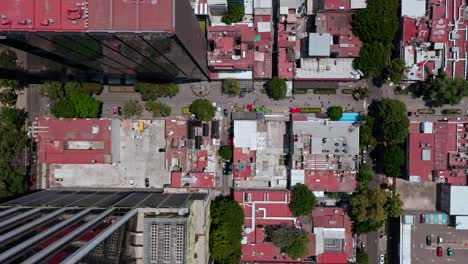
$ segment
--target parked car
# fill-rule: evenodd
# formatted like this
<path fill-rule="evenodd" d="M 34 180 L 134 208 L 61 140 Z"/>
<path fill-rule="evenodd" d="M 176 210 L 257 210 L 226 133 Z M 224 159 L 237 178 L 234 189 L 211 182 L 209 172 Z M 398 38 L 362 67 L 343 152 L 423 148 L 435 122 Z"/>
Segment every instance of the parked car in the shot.
<path fill-rule="evenodd" d="M 431 236 L 427 235 L 429 236 L 426 236 L 426 244 L 427 246 L 431 246 L 432 242 L 431 240 Z"/>
<path fill-rule="evenodd" d="M 365 241 L 361 241 L 361 248 L 364 250 L 366 248 L 366 244 Z"/>
<path fill-rule="evenodd" d="M 150 187 L 149 178 L 145 178 L 145 185 L 146 187 Z"/>
<path fill-rule="evenodd" d="M 437 238 L 437 244 L 440 244 L 438 245 L 443 244 L 443 238 L 439 236 Z"/>
<path fill-rule="evenodd" d="M 385 259 L 383 254 L 381 254 L 379 258 L 379 264 L 384 264 L 385 263 Z"/>
<path fill-rule="evenodd" d="M 443 252 L 442 247 L 438 246 L 440 247 L 437 247 L 437 256 L 441 257 L 443 254 Z"/>
<path fill-rule="evenodd" d="M 224 116 L 227 117 L 228 117 L 228 111 L 229 110 L 225 109 L 223 111 Z"/>
<path fill-rule="evenodd" d="M 420 217 L 420 223 L 425 223 L 426 219 L 426 214 L 421 214 Z"/>
<path fill-rule="evenodd" d="M 447 255 L 449 256 L 453 256 L 453 248 L 449 247 L 448 249 L 447 247 Z"/>
<path fill-rule="evenodd" d="M 120 107 L 117 107 L 117 111 L 119 116 L 122 116 L 123 114 L 123 112 L 122 107 L 118 106 Z"/>
<path fill-rule="evenodd" d="M 113 107 L 113 108 L 112 112 L 115 117 L 118 113 L 118 108 L 117 107 Z"/>
<path fill-rule="evenodd" d="M 140 135 L 133 135 L 133 139 L 137 140 L 141 140 L 142 138 L 142 136 Z"/>

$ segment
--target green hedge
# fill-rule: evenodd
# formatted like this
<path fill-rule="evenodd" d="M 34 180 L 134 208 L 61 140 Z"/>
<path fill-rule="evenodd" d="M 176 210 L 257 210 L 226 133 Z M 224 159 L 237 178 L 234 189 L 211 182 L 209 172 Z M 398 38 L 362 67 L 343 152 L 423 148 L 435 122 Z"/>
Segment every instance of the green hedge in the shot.
<path fill-rule="evenodd" d="M 293 94 L 307 94 L 308 92 L 308 90 L 306 89 L 294 89 L 293 92 Z"/>
<path fill-rule="evenodd" d="M 328 88 L 320 88 L 316 89 L 313 89 L 313 93 L 316 94 L 328 94 L 326 95 L 332 94 L 336 94 L 336 89 Z"/>
<path fill-rule="evenodd" d="M 353 89 L 343 89 L 342 92 L 342 94 L 353 94 Z"/>
<path fill-rule="evenodd" d="M 453 114 L 460 114 L 462 113 L 461 109 L 444 109 L 443 111 L 442 109 L 442 114 L 448 115 Z"/>
<path fill-rule="evenodd" d="M 433 114 L 435 113 L 435 109 L 417 109 L 417 114 Z"/>
<path fill-rule="evenodd" d="M 301 108 L 300 111 L 302 113 L 320 113 L 322 112 L 321 108 Z"/>

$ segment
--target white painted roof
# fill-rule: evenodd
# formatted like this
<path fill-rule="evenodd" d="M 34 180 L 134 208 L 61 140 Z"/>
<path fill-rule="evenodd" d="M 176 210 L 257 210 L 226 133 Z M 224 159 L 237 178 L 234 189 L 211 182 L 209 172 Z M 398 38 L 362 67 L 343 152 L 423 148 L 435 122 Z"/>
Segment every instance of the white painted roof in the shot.
<path fill-rule="evenodd" d="M 415 18 L 421 17 L 425 16 L 426 12 L 426 0 L 402 0 L 401 3 L 401 16 L 405 16 Z"/>
<path fill-rule="evenodd" d="M 248 148 L 251 150 L 257 150 L 257 120 L 234 120 L 234 147 Z"/>

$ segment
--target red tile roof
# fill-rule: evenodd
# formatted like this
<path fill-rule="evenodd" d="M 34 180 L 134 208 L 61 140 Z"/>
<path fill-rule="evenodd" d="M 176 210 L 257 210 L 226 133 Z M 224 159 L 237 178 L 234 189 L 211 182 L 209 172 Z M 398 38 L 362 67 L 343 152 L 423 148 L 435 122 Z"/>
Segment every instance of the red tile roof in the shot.
<path fill-rule="evenodd" d="M 289 207 L 289 202 L 291 198 L 291 193 L 287 190 L 278 191 L 254 190 L 236 190 L 234 193 L 234 198 L 239 204 L 243 208 L 245 217 L 241 260 L 248 262 L 291 263 L 302 263 L 302 260 L 292 260 L 271 242 L 265 241 L 264 227 L 270 225 L 288 225 L 300 228 L 309 234 L 309 256 L 315 256 L 316 248 L 316 235 L 310 232 L 314 227 L 333 228 L 344 228 L 345 232 L 345 237 L 342 251 L 336 252 L 325 252 L 317 256 L 318 263 L 347 263 L 347 260 L 353 256 L 353 242 L 351 222 L 349 217 L 342 208 L 335 208 L 325 207 L 315 208 L 311 214 L 313 226 L 308 222 L 302 224 L 300 220 L 294 217 Z M 344 260 L 344 262 L 338 262 Z"/>
<path fill-rule="evenodd" d="M 111 119 L 48 119 L 38 118 L 37 123 L 39 130 L 37 137 L 39 162 L 51 164 L 77 164 L 112 163 L 111 142 Z M 82 144 L 95 144 L 94 149 L 68 149 L 66 145 L 71 143 Z"/>
<path fill-rule="evenodd" d="M 354 249 L 353 245 L 352 224 L 350 217 L 346 213 L 343 208 L 333 207 L 316 207 L 312 212 L 312 216 L 314 227 L 333 228 L 345 228 L 345 239 L 344 244 L 343 251 L 337 252 L 329 252 L 325 251 L 324 253 L 318 255 L 317 258 L 318 263 L 322 263 L 326 264 L 331 263 L 348 263 L 348 259 L 352 258 Z"/>
<path fill-rule="evenodd" d="M 233 162 L 234 166 L 233 173 L 234 181 L 243 181 L 247 180 L 252 177 L 252 166 L 255 166 L 256 160 L 256 151 L 246 149 L 238 147 L 234 147 L 233 156 Z"/>
<path fill-rule="evenodd" d="M 347 10 L 351 8 L 351 0 L 324 0 L 324 9 L 327 10 Z"/>
<path fill-rule="evenodd" d="M 357 186 L 356 175 L 348 171 L 340 171 L 318 170 L 313 171 L 309 170 L 305 170 L 305 180 L 304 184 L 308 186 L 315 191 L 343 192 L 354 192 Z"/>
<path fill-rule="evenodd" d="M 363 44 L 358 37 L 353 34 L 351 25 L 352 19 L 354 12 L 324 12 L 325 20 L 318 21 L 315 23 L 322 23 L 317 27 L 319 27 L 326 32 L 330 33 L 334 38 L 338 38 L 338 43 L 331 45 L 331 52 L 337 52 L 339 57 L 359 57 L 360 50 Z"/>
<path fill-rule="evenodd" d="M 214 188 L 214 177 L 213 173 L 195 172 L 188 173 L 176 172 L 171 173 L 172 180 L 171 178 L 172 187 L 177 188 Z"/>
<path fill-rule="evenodd" d="M 241 260 L 249 262 L 256 261 L 256 262 L 291 263 L 298 263 L 302 262 L 290 259 L 287 255 L 282 254 L 280 248 L 276 247 L 272 242 L 268 242 L 264 240 L 264 226 L 271 225 L 280 225 L 278 224 L 292 225 L 296 224 L 296 219 L 293 215 L 289 207 L 289 203 L 291 195 L 289 191 L 242 190 L 234 192 L 234 198 L 244 210 L 245 219 L 244 226 L 244 234 L 246 241 L 242 246 L 242 255 Z"/>
<path fill-rule="evenodd" d="M 254 51 L 250 49 L 249 44 L 253 48 L 255 36 L 255 32 L 254 28 L 244 24 L 240 25 L 228 26 L 213 26 L 208 28 L 208 39 L 214 42 L 214 50 L 208 50 L 208 66 L 214 70 L 250 70 L 253 68 L 254 58 Z M 240 38 L 240 43 L 236 43 L 236 38 Z"/>
<path fill-rule="evenodd" d="M 439 176 L 445 178 L 448 183 L 456 185 L 467 185 L 467 174 L 464 167 L 468 165 L 467 159 L 460 157 L 458 153 L 468 150 L 468 120 L 441 121 L 433 123 L 433 133 L 420 133 L 420 122 L 413 122 L 410 124 L 409 145 L 409 176 L 420 176 L 422 181 L 432 181 Z M 422 160 L 422 151 L 423 149 L 431 151 L 430 161 Z"/>
<path fill-rule="evenodd" d="M 107 30 L 126 31 L 124 30 L 139 31 L 156 31 L 173 32 L 174 28 L 173 22 L 174 4 L 172 0 L 147 1 L 124 1 L 120 0 L 98 1 L 58 0 L 4 0 L 0 6 L 0 14 L 5 17 L 0 24 L 0 31 L 6 31 L 10 30 L 19 31 L 82 31 L 80 32 Z"/>
<path fill-rule="evenodd" d="M 446 52 L 438 51 L 442 63 L 441 68 L 446 71 L 449 77 L 466 78 L 468 73 L 466 72 L 468 61 L 465 57 L 465 53 L 467 50 L 467 36 L 468 32 L 464 30 L 455 31 L 455 23 L 458 28 L 463 29 L 468 26 L 468 20 L 458 19 L 464 16 L 464 10 L 459 8 L 462 4 L 464 0 L 455 0 L 451 1 L 432 1 L 430 5 L 430 12 L 427 13 L 428 20 L 421 19 L 419 20 L 404 18 L 403 23 L 403 42 L 405 46 L 414 45 L 420 42 L 442 43 L 446 45 Z M 432 61 L 425 64 L 424 68 L 429 74 L 436 73 L 436 63 Z M 433 44 L 432 47 L 426 47 L 427 50 L 434 50 Z M 455 34 L 457 34 L 459 38 L 452 38 Z M 412 39 L 415 43 L 410 43 Z M 421 61 L 421 57 L 417 60 Z"/>

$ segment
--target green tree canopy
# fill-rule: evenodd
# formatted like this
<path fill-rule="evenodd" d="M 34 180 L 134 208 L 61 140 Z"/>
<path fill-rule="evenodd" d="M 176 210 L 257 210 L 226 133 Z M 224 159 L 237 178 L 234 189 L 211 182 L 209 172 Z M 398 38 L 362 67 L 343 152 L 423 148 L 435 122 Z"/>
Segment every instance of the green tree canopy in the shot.
<path fill-rule="evenodd" d="M 360 141 L 360 147 L 361 149 L 365 149 L 369 147 L 371 148 L 375 146 L 377 143 L 377 141 L 373 135 L 374 118 L 372 116 L 366 115 L 361 117 L 362 122 L 363 120 L 363 125 L 360 126 L 359 137 L 360 135 L 359 143 Z"/>
<path fill-rule="evenodd" d="M 454 105 L 459 104 L 462 98 L 468 95 L 468 81 L 459 78 L 451 79 L 448 78 L 446 72 L 441 71 L 435 78 L 429 78 L 424 82 L 419 82 L 411 86 L 410 90 L 414 95 L 418 97 L 423 96 L 423 99 L 431 105 L 431 106 L 438 107 L 445 105 Z"/>
<path fill-rule="evenodd" d="M 359 235 L 360 234 L 365 233 L 376 230 L 381 227 L 387 218 L 386 204 L 388 197 L 386 193 L 382 189 L 378 188 L 373 190 L 363 191 L 358 193 L 354 195 L 351 199 L 351 207 L 352 205 L 351 215 L 353 219 L 355 233 Z"/>
<path fill-rule="evenodd" d="M 9 79 L 0 79 L 0 87 L 5 87 L 14 88 L 18 87 L 19 83 L 17 80 Z"/>
<path fill-rule="evenodd" d="M 233 156 L 233 152 L 232 147 L 225 145 L 226 146 L 221 146 L 219 150 L 219 153 L 222 158 L 226 160 L 232 160 Z"/>
<path fill-rule="evenodd" d="M 64 88 L 66 96 L 78 93 L 84 93 L 81 83 L 80 83 L 76 81 L 70 81 L 66 83 L 65 82 Z"/>
<path fill-rule="evenodd" d="M 286 96 L 287 88 L 286 81 L 277 77 L 273 77 L 272 79 L 268 81 L 268 87 L 267 91 L 270 97 L 274 99 L 275 100 L 280 100 L 285 98 Z"/>
<path fill-rule="evenodd" d="M 310 242 L 308 237 L 307 234 L 303 234 L 298 237 L 290 247 L 286 248 L 285 252 L 290 258 L 295 259 L 306 257 L 309 252 L 309 242 Z"/>
<path fill-rule="evenodd" d="M 27 114 L 22 110 L 17 109 L 15 108 L 11 108 L 5 107 L 0 109 L 0 121 L 1 127 L 14 127 L 16 131 L 17 130 L 20 130 L 23 126 L 26 119 Z"/>
<path fill-rule="evenodd" d="M 221 21 L 224 23 L 229 24 L 235 23 L 242 22 L 245 14 L 245 8 L 244 4 L 233 3 L 229 3 L 228 6 L 228 13 L 222 17 Z"/>
<path fill-rule="evenodd" d="M 359 172 L 357 176 L 358 185 L 358 189 L 361 191 L 367 190 L 367 184 L 372 180 L 373 176 L 372 168 L 370 165 L 366 164 L 362 164 L 359 169 Z"/>
<path fill-rule="evenodd" d="M 214 118 L 215 114 L 215 107 L 213 107 L 211 102 L 209 100 L 205 99 L 195 99 L 190 106 L 190 112 L 196 115 L 196 118 L 199 120 L 206 121 L 210 121 Z"/>
<path fill-rule="evenodd" d="M 357 260 L 356 264 L 368 264 L 370 263 L 368 254 L 362 249 L 358 249 L 356 258 Z"/>
<path fill-rule="evenodd" d="M 156 101 L 151 101 L 146 103 L 146 109 L 151 112 L 153 113 L 153 117 L 166 117 L 170 115 L 171 113 L 171 107 L 168 105 L 161 102 L 154 100 Z"/>
<path fill-rule="evenodd" d="M 401 146 L 392 144 L 387 146 L 384 151 L 384 172 L 387 176 L 400 177 L 402 176 L 402 171 L 405 164 L 405 154 L 403 149 Z"/>
<path fill-rule="evenodd" d="M 308 253 L 309 243 L 309 239 L 307 234 L 302 230 L 289 225 L 281 225 L 279 226 L 265 226 L 265 231 L 266 235 L 271 237 L 272 242 L 289 256 L 293 259 L 304 258 Z"/>
<path fill-rule="evenodd" d="M 8 50 L 2 50 L 4 51 L 0 51 L 0 68 L 12 70 L 15 70 L 17 67 L 17 57 L 15 52 Z"/>
<path fill-rule="evenodd" d="M 54 100 L 65 97 L 65 91 L 61 82 L 55 81 L 45 81 L 41 86 L 39 93 L 41 96 L 45 96 L 51 99 L 52 100 Z"/>
<path fill-rule="evenodd" d="M 5 108 L 0 108 L 0 197 L 4 197 L 21 194 L 25 191 L 25 171 L 24 156 L 27 139 L 23 128 L 25 120 L 26 114 L 24 111 L 13 108 Z"/>
<path fill-rule="evenodd" d="M 354 60 L 354 68 L 358 69 L 362 71 L 366 77 L 373 78 L 384 75 L 386 69 L 386 65 L 390 62 L 391 53 L 391 49 L 389 45 L 385 45 L 381 43 L 364 43 L 363 47 L 362 47 L 360 52 L 360 56 Z"/>
<path fill-rule="evenodd" d="M 392 44 L 399 27 L 399 18 L 398 14 L 399 2 L 398 0 L 367 0 L 367 8 L 358 10 L 356 14 L 353 16 L 352 25 L 353 33 L 359 37 L 364 43 L 371 43 L 375 42 L 385 44 L 383 45 L 388 45 Z"/>
<path fill-rule="evenodd" d="M 292 211 L 295 216 L 309 215 L 311 213 L 317 202 L 316 198 L 312 191 L 304 184 L 299 183 L 294 186 L 292 193 L 292 197 L 291 201 L 289 205 Z"/>
<path fill-rule="evenodd" d="M 400 195 L 395 193 L 390 197 L 389 197 L 385 206 L 386 209 L 388 213 L 388 216 L 393 218 L 398 217 L 403 213 L 403 203 L 401 199 Z"/>
<path fill-rule="evenodd" d="M 100 116 L 101 108 L 101 102 L 100 102 L 91 96 L 81 93 L 76 93 L 69 95 L 65 98 L 58 100 L 52 107 L 51 111 L 54 116 L 58 118 L 96 118 Z"/>
<path fill-rule="evenodd" d="M 101 102 L 94 98 L 94 97 L 84 94 L 76 94 L 78 95 L 74 95 L 70 96 L 71 103 L 72 103 L 75 109 L 78 118 L 96 118 L 100 116 L 101 108 Z"/>
<path fill-rule="evenodd" d="M 10 89 L 7 89 L 0 92 L 0 101 L 3 105 L 8 106 L 14 106 L 16 103 L 18 97 L 14 90 Z"/>
<path fill-rule="evenodd" d="M 335 121 L 339 120 L 342 117 L 343 113 L 343 108 L 340 106 L 332 106 L 327 109 L 327 113 L 330 119 L 330 120 Z"/>
<path fill-rule="evenodd" d="M 239 81 L 235 79 L 228 78 L 223 81 L 223 87 L 222 85 L 223 93 L 232 95 L 237 96 L 239 95 L 241 90 L 241 86 Z"/>
<path fill-rule="evenodd" d="M 141 116 L 142 114 L 142 108 L 138 101 L 134 100 L 130 100 L 125 103 L 123 109 L 124 117 L 128 118 L 134 116 Z"/>
<path fill-rule="evenodd" d="M 83 92 L 89 95 L 98 95 L 102 92 L 103 88 L 102 84 L 98 83 L 90 82 L 85 82 L 81 84 Z"/>
<path fill-rule="evenodd" d="M 389 99 L 384 99 L 378 103 L 375 122 L 378 135 L 380 135 L 382 140 L 389 144 L 400 144 L 404 143 L 408 135 L 409 131 L 409 121 L 407 116 L 407 112 L 405 104 L 397 100 Z"/>
<path fill-rule="evenodd" d="M 55 117 L 60 118 L 73 118 L 77 116 L 77 114 L 74 106 L 69 98 L 63 98 L 65 99 L 60 99 L 52 105 L 51 112 Z"/>
<path fill-rule="evenodd" d="M 210 253 L 215 263 L 219 263 L 236 264 L 240 262 L 241 253 L 242 227 L 244 223 L 244 214 L 242 209 L 236 201 L 227 197 L 223 197 L 223 198 L 213 201 L 211 205 L 211 217 L 212 219 L 210 231 L 209 247 Z"/>
<path fill-rule="evenodd" d="M 396 84 L 400 83 L 404 78 L 406 76 L 404 75 L 405 69 L 405 64 L 403 60 L 398 58 L 394 59 L 392 59 L 386 68 L 386 73 L 389 77 L 392 82 Z"/>
<path fill-rule="evenodd" d="M 150 83 L 138 82 L 135 86 L 135 91 L 139 92 L 141 95 L 143 101 L 153 101 L 159 98 L 164 97 L 174 97 L 179 92 L 179 88 L 178 85 L 171 83 L 160 84 L 154 83 Z"/>

